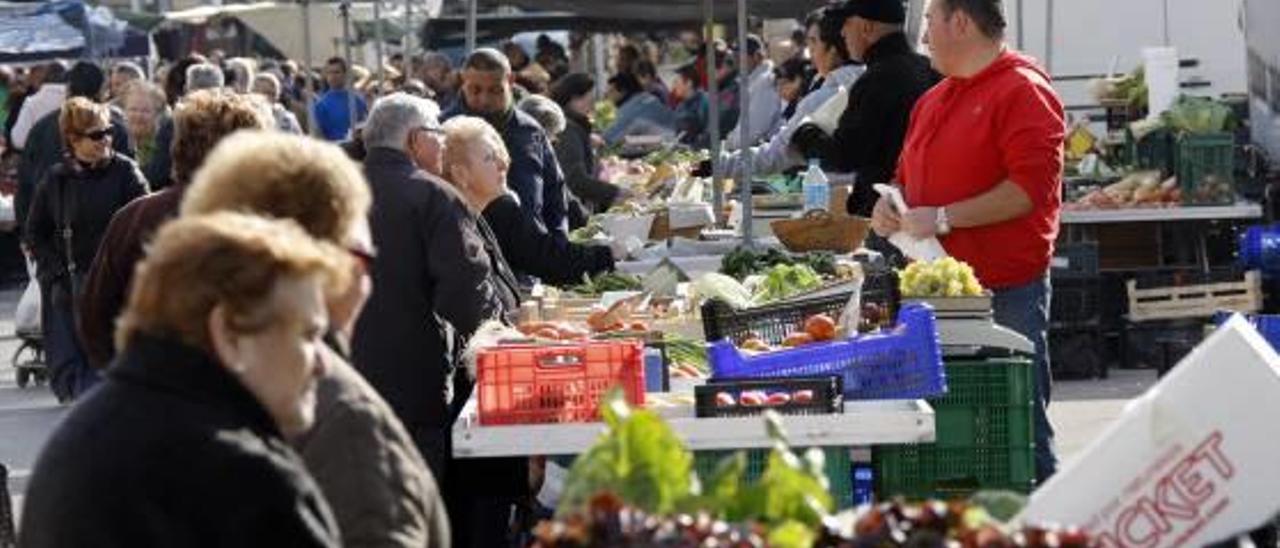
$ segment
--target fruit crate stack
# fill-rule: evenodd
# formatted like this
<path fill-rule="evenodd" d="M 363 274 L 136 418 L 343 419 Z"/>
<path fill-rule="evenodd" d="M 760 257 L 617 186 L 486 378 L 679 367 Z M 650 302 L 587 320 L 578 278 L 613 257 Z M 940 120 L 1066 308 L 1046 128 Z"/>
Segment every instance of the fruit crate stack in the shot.
<path fill-rule="evenodd" d="M 935 411 L 936 441 L 932 444 L 875 447 L 872 452 L 877 497 L 882 500 L 897 496 L 916 499 L 965 497 L 977 491 L 994 489 L 1028 493 L 1033 489 L 1035 475 L 1032 402 L 1033 396 L 1032 361 L 1026 358 L 947 360 L 946 367 L 949 390 L 946 395 L 929 400 Z"/>
<path fill-rule="evenodd" d="M 1106 358 L 1099 351 L 1103 341 L 1101 305 L 1102 282 L 1099 271 L 1098 245 L 1092 241 L 1058 245 L 1051 266 L 1052 297 L 1050 301 L 1049 348 L 1053 353 L 1051 361 L 1056 378 L 1107 377 Z M 1061 353 L 1056 349 L 1071 350 Z"/>

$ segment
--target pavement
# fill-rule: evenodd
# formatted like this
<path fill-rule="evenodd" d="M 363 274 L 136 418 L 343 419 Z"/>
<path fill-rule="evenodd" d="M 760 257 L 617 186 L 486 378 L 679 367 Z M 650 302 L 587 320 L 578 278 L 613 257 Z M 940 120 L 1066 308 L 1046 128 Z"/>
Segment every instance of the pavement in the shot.
<path fill-rule="evenodd" d="M 11 358 L 21 342 L 13 334 L 13 316 L 22 288 L 0 290 L 0 462 L 10 469 L 9 490 L 14 499 L 15 512 L 19 512 L 27 481 L 42 446 L 68 408 L 59 404 L 45 386 L 17 388 Z M 1059 456 L 1064 464 L 1076 456 L 1103 432 L 1121 413 L 1127 402 L 1143 393 L 1155 383 L 1155 372 L 1151 370 L 1113 370 L 1107 380 L 1059 381 L 1054 386 L 1054 400 L 1050 408 L 1050 415 L 1056 427 Z"/>

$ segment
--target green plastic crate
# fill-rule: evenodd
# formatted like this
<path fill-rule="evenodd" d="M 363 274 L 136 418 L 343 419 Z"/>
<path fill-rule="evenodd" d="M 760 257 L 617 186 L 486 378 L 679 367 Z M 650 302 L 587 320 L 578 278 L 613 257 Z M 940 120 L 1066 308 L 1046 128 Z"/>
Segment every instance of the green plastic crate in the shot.
<path fill-rule="evenodd" d="M 1165 176 L 1174 173 L 1174 145 L 1171 132 L 1166 129 L 1157 129 L 1144 136 L 1139 141 L 1129 129 L 1125 131 L 1129 160 L 1138 168 L 1144 170 L 1159 170 Z"/>
<path fill-rule="evenodd" d="M 822 449 L 825 457 L 825 471 L 829 484 L 829 490 L 838 508 L 842 509 L 853 506 L 854 502 L 852 479 L 852 467 L 850 447 L 826 447 Z M 696 451 L 694 457 L 694 468 L 701 479 L 710 477 L 721 460 L 735 452 L 734 451 Z M 759 479 L 766 467 L 770 450 L 766 449 L 746 450 L 747 464 L 743 479 L 744 483 L 753 483 Z M 807 449 L 792 449 L 797 455 L 803 456 Z"/>
<path fill-rule="evenodd" d="M 1176 173 L 1182 193 L 1184 205 L 1229 205 L 1235 203 L 1235 145 L 1234 136 L 1230 133 L 1214 133 L 1212 134 L 1183 134 L 1178 137 L 1175 152 Z"/>
<path fill-rule="evenodd" d="M 1029 493 L 1034 483 L 1033 387 L 1031 361 L 1025 358 L 975 361 L 950 361 L 945 364 L 948 381 L 948 395 L 930 401 L 935 411 L 936 443 L 878 447 L 873 450 L 876 492 L 881 497 L 903 496 L 911 499 L 948 498 L 967 495 L 981 489 L 1001 489 Z"/>

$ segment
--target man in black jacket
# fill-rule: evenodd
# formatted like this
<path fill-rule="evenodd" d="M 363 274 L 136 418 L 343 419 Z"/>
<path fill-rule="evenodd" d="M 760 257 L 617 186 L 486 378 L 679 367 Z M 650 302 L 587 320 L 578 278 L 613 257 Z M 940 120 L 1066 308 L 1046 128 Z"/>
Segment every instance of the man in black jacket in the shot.
<path fill-rule="evenodd" d="M 827 8 L 820 25 L 825 36 L 839 31 L 850 56 L 866 64 L 866 70 L 849 91 L 848 104 L 833 135 L 828 135 L 814 124 L 799 127 L 790 141 L 806 158 L 821 158 L 824 169 L 840 173 L 857 172 L 857 182 L 847 204 L 848 213 L 869 218 L 877 197 L 872 185 L 892 181 L 912 110 L 921 95 L 939 81 L 939 75 L 932 69 L 928 58 L 914 51 L 902 30 L 906 12 L 900 0 L 848 0 L 844 4 Z"/>
<path fill-rule="evenodd" d="M 462 370 L 461 354 L 467 340 L 486 319 L 511 320 L 518 309 L 516 282 L 486 224 L 470 211 L 460 194 L 440 178 L 443 138 L 434 102 L 399 92 L 379 100 L 370 112 L 363 134 L 367 150 L 363 167 L 374 197 L 370 220 L 377 255 L 372 264 L 373 291 L 353 333 L 353 363 L 395 410 L 444 488 L 456 546 L 493 546 L 492 538 L 504 538 L 513 496 L 527 491 L 527 470 L 521 463 L 502 459 L 451 462 L 451 425 L 474 387 L 470 372 Z"/>
<path fill-rule="evenodd" d="M 65 151 L 65 145 L 58 123 L 59 109 L 44 116 L 32 128 L 23 149 L 18 171 L 18 186 L 15 197 L 15 214 L 19 226 L 24 227 L 36 186 L 42 182 L 50 168 L 62 162 Z M 67 99 L 75 97 L 85 97 L 97 102 L 101 101 L 106 80 L 106 73 L 95 64 L 82 61 L 73 66 L 67 73 Z M 110 114 L 112 145 L 115 151 L 132 159 L 134 154 L 125 125 L 123 113 L 112 106 Z"/>
<path fill-rule="evenodd" d="M 445 120 L 460 115 L 471 115 L 485 119 L 501 134 L 507 149 L 511 152 L 512 162 L 507 181 L 508 186 L 518 195 L 521 207 L 534 219 L 541 223 L 552 236 L 558 239 L 567 239 L 568 225 L 564 178 L 549 138 L 535 119 L 515 108 L 512 89 L 513 75 L 509 62 L 503 54 L 490 48 L 481 48 L 472 53 L 464 65 L 460 98 L 452 109 L 443 116 Z"/>

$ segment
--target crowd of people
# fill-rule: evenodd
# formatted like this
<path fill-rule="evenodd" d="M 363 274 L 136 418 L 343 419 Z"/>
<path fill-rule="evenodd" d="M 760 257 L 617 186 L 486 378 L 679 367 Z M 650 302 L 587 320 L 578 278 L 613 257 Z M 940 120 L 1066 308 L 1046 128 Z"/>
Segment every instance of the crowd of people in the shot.
<path fill-rule="evenodd" d="M 818 161 L 829 170 L 858 173 L 848 212 L 870 217 L 877 234 L 942 235 L 948 251 L 973 265 L 984 285 L 995 290 L 997 320 L 1034 340 L 1037 348 L 1037 466 L 1042 479 L 1053 473 L 1052 429 L 1044 415 L 1049 393 L 1045 340 L 1048 260 L 1056 232 L 1063 125 L 1061 103 L 1034 62 L 1004 46 L 1000 0 L 935 0 L 928 11 L 928 57 L 909 46 L 901 1 L 848 0 L 809 13 L 793 39 L 795 52 L 775 65 L 766 42 L 752 35 L 744 44 L 747 66 L 722 42 L 708 49 L 695 32 L 683 35 L 687 60 L 664 80 L 652 48 L 630 43 L 618 48 L 604 98 L 616 107 L 616 120 L 598 126 L 595 77 L 575 71 L 563 46 L 540 39 L 532 56 L 515 43 L 472 51 L 458 66 L 441 53 L 395 58 L 375 72 L 335 57 L 313 71 L 294 62 L 194 55 L 163 66 L 150 77 L 135 64 L 53 63 L 0 74 L 5 94 L 5 156 L 17 171 L 16 215 L 42 291 L 45 345 L 54 394 L 75 406 L 48 442 L 28 486 L 20 533 L 22 546 L 117 545 L 499 546 L 512 544 L 539 514 L 540 465 L 529 459 L 455 459 L 450 432 L 476 385 L 466 343 L 488 321 L 515 322 L 522 296 L 535 280 L 562 284 L 614 268 L 623 246 L 570 243 L 567 232 L 632 195 L 597 176 L 601 149 L 646 134 L 706 147 L 711 107 L 728 131 L 723 153 L 698 167 L 698 173 L 740 174 L 748 147 L 754 173 L 777 173 Z M 898 212 L 870 190 L 877 183 L 900 183 L 914 209 Z M 812 118 L 834 99 L 847 101 L 831 133 Z M 748 123 L 738 128 L 738 73 L 749 88 Z"/>

